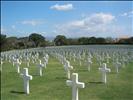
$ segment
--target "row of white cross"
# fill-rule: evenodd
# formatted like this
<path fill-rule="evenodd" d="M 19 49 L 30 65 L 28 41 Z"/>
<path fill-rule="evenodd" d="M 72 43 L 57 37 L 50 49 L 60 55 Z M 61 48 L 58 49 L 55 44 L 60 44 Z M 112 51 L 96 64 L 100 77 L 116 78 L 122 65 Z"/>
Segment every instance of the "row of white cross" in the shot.
<path fill-rule="evenodd" d="M 21 59 L 16 58 L 15 60 L 14 56 L 12 59 L 14 60 L 10 61 L 12 60 L 8 61 L 13 63 L 13 66 L 16 66 L 17 73 L 20 73 L 21 77 L 23 78 L 24 84 L 24 90 L 26 94 L 29 94 L 29 80 L 32 80 L 32 76 L 28 74 L 28 68 L 24 68 L 21 74 L 20 72 L 20 66 L 22 63 L 23 62 L 19 60 Z M 44 62 L 43 64 L 41 60 L 39 60 L 39 64 L 37 64 L 38 70 L 39 75 L 42 76 L 42 68 L 45 67 L 46 69 L 46 66 L 48 63 L 49 56 L 47 55 L 43 57 Z M 3 62 L 1 59 L 1 64 L 3 64 Z M 29 59 L 28 61 L 30 61 Z M 2 66 L 0 67 L 2 68 Z M 27 67 L 29 67 L 28 65 Z M 0 70 L 2 71 L 2 69 Z"/>
<path fill-rule="evenodd" d="M 23 71 L 24 72 L 20 75 L 23 77 L 24 83 L 24 90 L 26 94 L 29 94 L 29 80 L 32 80 L 32 76 L 28 74 L 28 68 L 24 68 Z M 40 76 L 42 76 L 42 68 L 45 67 L 46 69 L 46 64 L 48 64 L 48 62 L 49 56 L 47 54 L 46 59 L 44 56 L 43 58 L 45 59 L 46 63 L 43 64 L 41 60 L 39 60 L 39 66 L 38 64 L 39 71 L 38 71 Z"/>
<path fill-rule="evenodd" d="M 78 82 L 78 74 L 76 73 L 72 73 L 71 75 L 71 70 L 73 70 L 73 66 L 71 66 L 69 61 L 67 60 L 66 59 L 63 55 L 56 53 L 56 58 L 58 58 L 60 62 L 64 65 L 64 68 L 66 72 L 68 80 L 66 82 L 67 85 L 72 87 L 72 100 L 78 100 L 78 88 L 83 88 L 85 87 L 85 83 L 81 82 Z M 24 68 L 21 74 L 22 78 L 23 76 L 24 84 L 24 90 L 26 94 L 29 94 L 29 80 L 32 80 L 32 76 L 28 74 L 28 68 Z M 102 64 L 101 61 L 103 61 L 103 58 L 100 58 L 99 63 L 100 61 L 100 66 L 102 66 L 102 67 L 98 69 L 102 72 L 102 82 L 106 83 L 107 81 L 106 76 L 107 78 L 106 73 L 111 71 L 108 67 L 107 69 L 107 64 L 105 63 Z M 43 67 L 46 68 L 46 64 L 48 64 L 48 60 L 49 56 L 47 54 L 44 58 L 43 56 L 43 60 L 39 60 L 39 64 L 37 64 L 38 68 L 39 75 L 42 76 L 42 71 Z M 22 62 L 18 59 L 14 59 L 13 57 L 13 65 L 15 65 L 17 69 L 17 72 L 20 73 L 20 69 L 19 67 Z M 90 54 L 89 54 L 87 59 L 86 61 L 89 72 L 90 70 L 92 62 L 93 64 L 92 60 L 93 56 Z M 118 60 L 117 58 L 115 65 L 117 74 L 119 71 L 119 67 L 120 69 L 121 64 Z M 74 53 L 73 58 L 75 63 L 75 58 L 78 57 L 79 64 L 81 65 L 81 60 L 83 60 L 80 54 L 77 55 L 77 57 Z M 32 62 L 36 62 L 37 59 L 39 59 L 39 55 L 37 52 L 37 55 L 33 56 L 32 57 Z M 109 59 L 110 59 L 109 55 L 108 55 L 104 57 L 104 61 L 106 57 L 107 63 L 109 63 Z M 29 63 L 30 61 L 29 57 L 27 58 L 26 59 L 27 63 L 27 67 L 29 67 Z M 3 64 L 3 61 L 1 61 L 1 64 Z M 85 56 L 85 55 L 86 54 L 82 55 Z M 101 57 L 100 55 L 99 57 Z M 12 59 L 8 59 L 10 60 Z M 11 62 L 12 62 L 12 61 L 9 61 Z M 43 62 L 45 63 L 42 63 Z"/>
<path fill-rule="evenodd" d="M 72 87 L 72 100 L 78 100 L 78 88 L 84 88 L 85 87 L 85 83 L 81 82 L 78 82 L 78 74 L 77 73 L 73 73 L 72 76 L 72 80 L 67 80 L 66 83 L 67 85 Z M 32 80 L 32 76 L 28 74 L 28 68 L 24 68 L 23 70 L 23 74 L 22 72 L 21 77 L 23 78 L 24 84 L 24 90 L 26 94 L 29 94 L 30 93 L 29 88 L 29 80 Z"/>
<path fill-rule="evenodd" d="M 76 73 L 72 73 L 72 78 L 71 75 L 70 70 L 74 69 L 73 68 L 73 66 L 71 66 L 69 61 L 68 60 L 64 61 L 64 68 L 67 73 L 67 78 L 72 80 L 67 80 L 66 83 L 67 85 L 72 87 L 72 100 L 78 100 L 78 88 L 83 88 L 85 87 L 85 83 L 81 82 L 78 82 L 78 74 Z M 32 80 L 32 76 L 28 74 L 28 68 L 24 68 L 22 73 L 20 74 L 24 81 L 24 90 L 26 94 L 29 94 L 29 80 Z M 99 68 L 99 69 L 102 73 L 102 80 L 105 84 L 106 82 L 106 72 L 110 72 L 110 69 L 106 68 L 106 64 L 104 63 L 102 68 Z M 39 66 L 38 64 L 39 70 L 39 75 L 42 76 L 42 68 L 45 67 L 46 69 L 46 64 L 44 65 L 40 59 L 39 61 Z M 18 61 L 20 60 L 18 59 L 16 59 L 14 63 L 15 66 L 16 64 L 17 72 L 20 73 L 19 65 L 23 62 Z M 88 59 L 88 62 L 92 63 L 90 59 Z M 45 60 L 48 64 L 48 60 L 45 59 Z"/>
<path fill-rule="evenodd" d="M 67 78 L 72 80 L 67 80 L 66 83 L 67 85 L 72 87 L 72 100 L 78 100 L 78 88 L 84 88 L 85 87 L 85 83 L 81 82 L 78 82 L 78 74 L 76 73 L 72 73 L 72 78 L 71 75 L 71 71 L 73 68 L 73 66 L 71 66 L 69 61 L 67 60 L 66 59 L 66 58 L 60 55 L 57 56 L 59 57 L 57 57 L 62 64 L 64 64 L 64 68 L 67 74 Z M 103 63 L 103 67 L 98 69 L 102 72 L 102 83 L 103 81 L 106 85 L 107 80 L 106 82 L 106 73 L 112 71 L 110 69 L 106 67 L 106 63 Z M 92 62 L 90 58 L 89 57 L 87 63 L 88 61 L 88 70 L 90 70 L 90 64 L 92 64 Z"/>

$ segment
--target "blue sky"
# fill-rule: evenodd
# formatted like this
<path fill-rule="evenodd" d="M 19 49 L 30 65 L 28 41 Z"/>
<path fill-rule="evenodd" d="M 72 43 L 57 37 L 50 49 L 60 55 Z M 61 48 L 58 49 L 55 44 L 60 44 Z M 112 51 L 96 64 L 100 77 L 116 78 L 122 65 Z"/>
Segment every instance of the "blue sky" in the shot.
<path fill-rule="evenodd" d="M 35 32 L 39 33 L 46 37 L 54 37 L 57 35 L 64 35 L 68 37 L 79 37 L 86 36 L 91 37 L 89 36 L 104 37 L 126 37 L 133 36 L 133 28 L 132 30 L 133 24 L 133 2 L 131 1 L 70 1 L 19 1 L 2 1 L 1 6 L 1 33 L 5 34 L 8 36 L 15 36 L 19 37 L 23 36 L 27 36 L 32 33 Z"/>

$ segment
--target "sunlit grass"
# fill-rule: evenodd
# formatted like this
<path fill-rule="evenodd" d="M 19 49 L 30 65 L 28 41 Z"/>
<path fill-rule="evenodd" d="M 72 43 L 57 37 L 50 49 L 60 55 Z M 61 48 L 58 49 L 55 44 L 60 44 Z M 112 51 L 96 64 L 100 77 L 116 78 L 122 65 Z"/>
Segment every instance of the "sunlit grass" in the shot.
<path fill-rule="evenodd" d="M 6 62 L 3 65 L 3 69 L 1 75 L 1 95 L 2 100 L 71 100 L 71 87 L 66 86 L 66 80 L 67 80 L 63 65 L 60 64 L 58 60 L 52 57 L 50 57 L 49 62 L 46 69 L 43 69 L 43 76 L 41 77 L 39 76 L 37 71 L 38 71 L 36 64 L 30 63 L 29 72 L 29 74 L 33 76 L 33 80 L 30 81 L 30 94 L 28 95 L 24 94 L 23 87 L 23 81 L 22 79 L 16 71 L 15 67 L 10 63 Z M 99 65 L 97 63 L 93 63 L 90 71 L 87 71 L 87 68 L 83 61 L 81 66 L 79 66 L 79 61 L 73 62 L 73 60 L 71 60 L 71 64 L 72 64 L 74 68 L 73 72 L 75 72 L 79 74 L 79 81 L 81 82 L 85 82 L 85 88 L 83 89 L 79 89 L 79 100 L 133 100 L 133 63 L 128 63 L 125 68 L 121 68 L 119 73 L 117 74 L 114 67 L 110 64 L 108 65 L 111 69 L 111 73 L 107 73 L 107 84 L 105 84 L 101 83 L 101 74 L 98 70 Z M 24 63 L 21 65 L 21 69 L 27 65 Z"/>

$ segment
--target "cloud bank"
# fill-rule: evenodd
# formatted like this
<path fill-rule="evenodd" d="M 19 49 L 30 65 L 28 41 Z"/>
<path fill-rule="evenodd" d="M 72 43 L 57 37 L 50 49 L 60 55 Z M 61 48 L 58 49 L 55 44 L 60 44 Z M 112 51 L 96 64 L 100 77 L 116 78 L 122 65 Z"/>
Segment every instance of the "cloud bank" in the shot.
<path fill-rule="evenodd" d="M 133 9 L 132 11 L 126 12 L 120 15 L 122 16 L 133 17 Z"/>
<path fill-rule="evenodd" d="M 115 18 L 116 20 L 115 16 L 111 15 L 113 14 L 103 13 L 96 13 L 89 15 L 89 16 L 82 19 L 81 20 L 77 20 L 69 22 L 62 24 L 56 26 L 56 29 L 57 33 L 61 33 L 66 35 L 67 36 L 71 37 L 71 36 L 75 37 L 76 36 L 107 36 L 112 34 L 113 33 L 115 35 L 119 34 L 122 30 L 123 29 L 119 29 L 121 28 L 115 25 Z"/>
<path fill-rule="evenodd" d="M 21 21 L 20 23 L 25 25 L 29 25 L 36 26 L 42 24 L 43 24 L 43 22 L 39 20 L 23 20 L 25 21 Z"/>
<path fill-rule="evenodd" d="M 61 5 L 57 4 L 50 7 L 50 9 L 52 9 L 60 11 L 65 11 L 72 10 L 73 9 L 73 5 L 71 4 L 67 4 Z"/>

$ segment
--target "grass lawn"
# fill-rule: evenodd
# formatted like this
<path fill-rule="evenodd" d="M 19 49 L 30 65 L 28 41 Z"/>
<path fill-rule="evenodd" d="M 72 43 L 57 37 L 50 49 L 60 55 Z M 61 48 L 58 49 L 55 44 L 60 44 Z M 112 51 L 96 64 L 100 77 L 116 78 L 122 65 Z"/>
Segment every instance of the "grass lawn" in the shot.
<path fill-rule="evenodd" d="M 3 69 L 1 73 L 1 99 L 4 100 L 70 100 L 72 99 L 71 95 L 72 89 L 66 85 L 66 80 L 67 80 L 63 65 L 60 64 L 58 60 L 52 57 L 50 57 L 49 62 L 46 69 L 43 70 L 43 75 L 42 77 L 38 76 L 37 70 L 38 70 L 35 64 L 30 63 L 29 72 L 29 74 L 33 76 L 33 80 L 30 81 L 30 94 L 28 95 L 24 94 L 23 87 L 23 80 L 16 71 L 15 67 L 13 67 L 11 63 L 5 62 L 3 65 Z M 85 83 L 85 88 L 83 89 L 79 89 L 79 100 L 133 100 L 133 62 L 128 63 L 125 68 L 120 69 L 120 71 L 117 75 L 115 69 L 112 65 L 108 65 L 111 69 L 111 73 L 108 73 L 107 78 L 107 83 L 106 85 L 102 83 L 101 82 L 101 74 L 98 70 L 98 66 L 99 67 L 97 63 L 93 63 L 90 73 L 88 70 L 87 72 L 87 68 L 85 65 L 79 66 L 79 62 L 77 61 L 75 62 L 71 61 L 71 63 L 74 68 L 73 72 L 75 72 L 79 74 L 79 81 Z M 22 62 L 21 69 L 27 65 L 23 63 Z"/>

